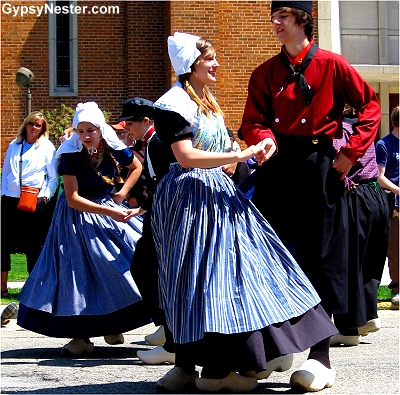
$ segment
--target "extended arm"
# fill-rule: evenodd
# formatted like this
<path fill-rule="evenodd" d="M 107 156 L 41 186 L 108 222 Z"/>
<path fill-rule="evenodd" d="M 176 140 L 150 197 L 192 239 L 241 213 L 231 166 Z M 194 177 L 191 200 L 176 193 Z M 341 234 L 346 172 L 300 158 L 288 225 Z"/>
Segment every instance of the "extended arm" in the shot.
<path fill-rule="evenodd" d="M 107 215 L 111 217 L 115 220 L 121 222 L 126 222 L 132 215 L 126 210 L 121 208 L 104 206 L 91 201 L 83 197 L 78 194 L 78 184 L 76 176 L 70 175 L 63 175 L 64 188 L 68 205 L 72 208 L 82 211 L 87 212 L 98 214 Z"/>
<path fill-rule="evenodd" d="M 191 139 L 188 138 L 175 142 L 171 146 L 177 160 L 182 167 L 187 167 L 207 168 L 220 166 L 232 163 L 233 162 L 243 162 L 253 157 L 254 156 L 259 164 L 263 163 L 266 159 L 264 148 L 265 144 L 263 141 L 240 152 L 230 151 L 232 152 L 209 152 L 200 150 L 193 147 Z"/>
<path fill-rule="evenodd" d="M 385 178 L 385 173 L 386 167 L 382 166 L 383 165 L 378 165 L 379 173 L 378 179 L 377 180 L 381 187 L 392 192 L 397 195 L 399 195 L 400 187 L 395 184 L 392 182 L 386 177 Z"/>

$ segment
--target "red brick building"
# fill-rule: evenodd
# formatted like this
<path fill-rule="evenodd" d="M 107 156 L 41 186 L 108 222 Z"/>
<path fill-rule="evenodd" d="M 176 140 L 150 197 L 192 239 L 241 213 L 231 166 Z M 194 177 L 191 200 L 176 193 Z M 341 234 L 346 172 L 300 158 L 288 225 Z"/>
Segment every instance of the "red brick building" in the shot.
<path fill-rule="evenodd" d="M 111 122 L 117 118 L 121 110 L 123 100 L 130 97 L 140 96 L 155 100 L 168 89 L 174 79 L 167 53 L 166 39 L 176 30 L 210 38 L 217 45 L 217 56 L 221 66 L 218 73 L 218 83 L 213 92 L 225 113 L 227 126 L 235 132 L 239 127 L 247 93 L 247 83 L 253 69 L 258 65 L 279 51 L 280 45 L 276 39 L 270 21 L 270 1 L 261 0 L 249 1 L 230 0 L 226 1 L 81 1 L 77 2 L 13 1 L 1 2 L 1 161 L 9 143 L 14 137 L 25 116 L 27 88 L 17 86 L 15 79 L 17 70 L 24 66 L 33 72 L 35 78 L 29 87 L 32 95 L 31 110 L 59 109 L 62 103 L 74 109 L 77 103 L 92 100 L 96 101 L 102 109 L 109 112 Z M 68 62 L 56 57 L 64 50 L 58 46 L 60 27 L 67 26 Z M 398 100 L 398 86 L 392 84 L 385 92 L 386 96 L 392 95 L 390 107 Z M 320 12 L 319 2 L 315 1 L 314 6 L 317 23 L 315 34 L 317 43 L 319 38 Z M 62 73 L 68 77 L 63 83 Z M 61 75 L 61 85 L 57 85 Z"/>

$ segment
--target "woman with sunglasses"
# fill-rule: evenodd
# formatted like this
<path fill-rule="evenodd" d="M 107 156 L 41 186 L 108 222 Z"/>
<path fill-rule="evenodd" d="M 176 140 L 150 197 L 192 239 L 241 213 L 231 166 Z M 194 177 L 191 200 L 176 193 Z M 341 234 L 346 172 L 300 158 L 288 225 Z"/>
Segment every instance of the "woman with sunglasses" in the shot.
<path fill-rule="evenodd" d="M 57 167 L 57 161 L 55 155 L 55 148 L 49 139 L 48 123 L 42 113 L 36 111 L 29 114 L 19 128 L 16 138 L 11 142 L 7 150 L 2 171 L 2 187 L 1 212 L 2 220 L 1 243 L 2 247 L 1 252 L 2 271 L 1 276 L 1 297 L 8 297 L 8 291 L 7 287 L 8 273 L 11 269 L 10 253 L 15 252 L 16 245 L 23 246 L 26 256 L 28 274 L 32 271 L 44 243 L 51 219 L 47 212 L 46 205 L 54 194 L 58 186 Z M 34 212 L 21 211 L 17 207 L 20 195 L 20 185 L 34 187 L 39 190 L 37 206 Z M 22 232 L 24 235 L 23 239 L 19 236 Z"/>

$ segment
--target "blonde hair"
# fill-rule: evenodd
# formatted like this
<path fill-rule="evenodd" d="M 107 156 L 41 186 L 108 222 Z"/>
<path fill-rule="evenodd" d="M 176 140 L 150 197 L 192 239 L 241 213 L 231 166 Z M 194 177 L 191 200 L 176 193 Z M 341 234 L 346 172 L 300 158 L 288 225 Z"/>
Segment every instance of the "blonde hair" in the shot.
<path fill-rule="evenodd" d="M 42 127 L 38 138 L 35 143 L 38 147 L 43 139 L 48 139 L 49 137 L 48 122 L 44 116 L 41 112 L 35 111 L 37 112 L 31 112 L 25 119 L 21 126 L 19 127 L 16 139 L 18 144 L 21 144 L 27 138 L 27 134 L 26 125 L 30 122 L 35 123 L 38 119 L 42 120 Z"/>
<path fill-rule="evenodd" d="M 214 98 L 206 86 L 205 85 L 203 89 L 204 101 L 197 95 L 189 81 L 189 77 L 194 70 L 194 66 L 198 64 L 198 58 L 191 67 L 191 72 L 179 76 L 179 80 L 185 90 L 193 101 L 195 101 L 198 106 L 200 113 L 205 113 L 209 118 L 211 112 L 223 116 L 223 112 Z M 209 40 L 204 38 L 200 38 L 196 43 L 197 49 L 201 52 L 200 56 L 205 53 L 208 55 L 213 55 L 215 52 L 215 47 L 213 43 Z"/>
<path fill-rule="evenodd" d="M 74 130 L 72 126 L 70 127 L 69 127 L 63 130 L 65 131 L 62 132 L 67 133 L 68 137 L 69 137 L 73 134 Z"/>

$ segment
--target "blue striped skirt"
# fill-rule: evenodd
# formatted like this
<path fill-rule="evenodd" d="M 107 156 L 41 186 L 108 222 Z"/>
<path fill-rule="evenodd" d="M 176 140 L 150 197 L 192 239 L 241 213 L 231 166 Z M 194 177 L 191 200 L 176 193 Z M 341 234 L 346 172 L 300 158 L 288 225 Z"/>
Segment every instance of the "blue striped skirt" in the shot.
<path fill-rule="evenodd" d="M 206 333 L 234 334 L 253 331 L 300 316 L 319 303 L 320 299 L 309 281 L 268 223 L 248 198 L 240 192 L 220 167 L 211 169 L 183 168 L 178 164 L 172 164 L 169 172 L 160 180 L 153 202 L 152 227 L 159 260 L 160 306 L 165 312 L 168 325 L 173 334 L 175 342 L 179 344 L 201 340 Z"/>
<path fill-rule="evenodd" d="M 79 321 L 78 328 L 82 327 L 81 336 L 107 335 L 102 332 L 102 320 L 97 318 L 90 320 L 91 317 L 108 315 L 114 317 L 113 325 L 103 319 L 105 330 L 111 334 L 121 333 L 120 329 L 130 330 L 150 322 L 149 315 L 142 312 L 142 316 L 133 317 L 128 324 L 122 316 L 123 326 L 119 327 L 116 312 L 121 311 L 128 313 L 126 309 L 138 304 L 138 309 L 142 311 L 140 294 L 130 272 L 130 266 L 137 241 L 141 236 L 143 218 L 137 216 L 126 223 L 118 222 L 107 216 L 84 212 L 69 207 L 64 192 L 58 199 L 52 221 L 45 244 L 34 268 L 21 291 L 19 298 L 21 307 L 18 318 L 18 324 L 28 329 L 51 336 L 66 337 L 79 335 L 73 321 Z M 90 199 L 99 204 L 111 207 L 117 206 L 110 196 Z M 43 325 L 33 322 L 33 317 L 42 317 Z M 85 326 L 93 320 L 92 330 Z M 87 323 L 83 327 L 82 322 Z"/>

